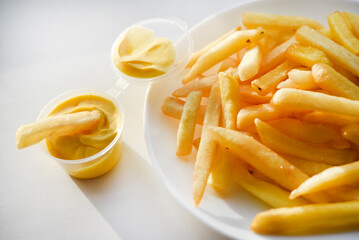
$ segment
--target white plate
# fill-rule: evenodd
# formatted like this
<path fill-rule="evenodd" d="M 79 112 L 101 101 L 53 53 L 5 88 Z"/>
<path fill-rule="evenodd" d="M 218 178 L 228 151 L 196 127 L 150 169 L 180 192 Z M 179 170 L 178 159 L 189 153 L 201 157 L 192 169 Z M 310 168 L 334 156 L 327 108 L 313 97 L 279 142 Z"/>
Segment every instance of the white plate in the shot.
<path fill-rule="evenodd" d="M 194 207 L 192 203 L 192 185 L 194 154 L 185 160 L 176 157 L 176 137 L 178 122 L 163 115 L 160 108 L 162 102 L 164 98 L 171 95 L 172 91 L 181 85 L 179 77 L 160 84 L 151 86 L 147 93 L 144 116 L 146 142 L 151 161 L 168 189 L 179 203 L 185 207 L 188 211 L 212 228 L 232 238 L 259 240 L 260 239 L 280 239 L 278 237 L 258 235 L 250 231 L 249 226 L 254 216 L 259 212 L 269 207 L 238 187 L 225 198 L 219 196 L 208 186 L 199 207 Z M 359 13 L 359 1 L 327 1 L 305 0 L 290 1 L 284 0 L 271 0 L 269 1 L 253 1 L 243 3 L 233 8 L 210 17 L 206 19 L 191 30 L 194 40 L 196 50 L 197 49 L 238 25 L 241 25 L 241 12 L 246 11 L 255 11 L 280 14 L 307 16 L 317 20 L 327 26 L 326 16 L 336 10 Z M 291 239 L 338 239 L 359 239 L 359 231 L 343 233 L 302 237 L 292 237 Z"/>

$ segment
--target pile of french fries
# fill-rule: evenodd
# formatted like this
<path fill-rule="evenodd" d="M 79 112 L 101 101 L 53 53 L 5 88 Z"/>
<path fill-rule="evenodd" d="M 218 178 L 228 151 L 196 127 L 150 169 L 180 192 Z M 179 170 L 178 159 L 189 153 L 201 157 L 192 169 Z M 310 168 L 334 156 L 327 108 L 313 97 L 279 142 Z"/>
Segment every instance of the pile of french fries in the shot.
<path fill-rule="evenodd" d="M 324 27 L 316 21 L 305 17 L 276 15 L 253 12 L 243 12 L 243 27 L 236 28 L 194 53 L 187 67 L 187 74 L 182 80 L 183 85 L 163 101 L 162 110 L 165 115 L 179 119 L 176 155 L 181 156 L 189 155 L 194 146 L 197 150 L 193 179 L 193 203 L 198 206 L 208 184 L 218 192 L 226 192 L 232 184 L 237 184 L 273 208 L 260 213 L 252 221 L 251 230 L 261 234 L 305 234 L 359 229 L 359 142 L 359 16 L 353 13 L 335 11 L 327 17 L 329 27 Z M 196 125 L 201 125 L 201 137 L 194 140 Z"/>

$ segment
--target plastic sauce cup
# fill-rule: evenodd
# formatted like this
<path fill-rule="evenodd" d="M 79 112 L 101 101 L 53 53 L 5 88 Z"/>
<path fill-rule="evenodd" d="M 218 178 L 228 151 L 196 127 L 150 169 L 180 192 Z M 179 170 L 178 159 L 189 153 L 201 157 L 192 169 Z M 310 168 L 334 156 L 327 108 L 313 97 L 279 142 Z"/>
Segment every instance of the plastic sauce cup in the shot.
<path fill-rule="evenodd" d="M 44 153 L 50 158 L 54 160 L 63 167 L 64 170 L 71 176 L 76 178 L 85 179 L 96 178 L 110 171 L 118 162 L 122 154 L 122 134 L 125 118 L 123 110 L 116 100 L 108 94 L 98 90 L 90 89 L 84 89 L 80 90 L 73 90 L 60 95 L 52 100 L 44 107 L 37 120 L 45 119 L 53 109 L 59 104 L 71 98 L 81 95 L 94 95 L 102 97 L 111 101 L 117 108 L 121 116 L 121 122 L 116 135 L 109 145 L 96 154 L 85 158 L 73 160 L 66 160 L 55 157 L 51 155 L 46 145 L 46 140 L 43 140 L 40 145 Z"/>

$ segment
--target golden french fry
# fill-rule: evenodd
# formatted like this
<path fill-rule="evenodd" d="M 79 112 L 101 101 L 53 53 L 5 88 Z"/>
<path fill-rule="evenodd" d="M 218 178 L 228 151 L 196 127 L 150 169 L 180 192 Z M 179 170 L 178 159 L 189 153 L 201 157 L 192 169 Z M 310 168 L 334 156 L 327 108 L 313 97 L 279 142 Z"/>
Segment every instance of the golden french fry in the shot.
<path fill-rule="evenodd" d="M 299 201 L 294 201 L 289 199 L 289 192 L 273 184 L 258 179 L 248 172 L 248 170 L 238 160 L 234 166 L 232 176 L 235 182 L 241 186 L 249 192 L 258 198 L 272 207 L 276 208 L 281 207 L 297 206 L 304 205 L 309 203 L 306 199 L 294 199 Z"/>
<path fill-rule="evenodd" d="M 183 83 L 187 83 L 191 81 L 200 74 L 211 67 L 234 54 L 243 48 L 260 39 L 263 35 L 265 31 L 258 29 L 253 30 L 249 30 L 237 31 L 233 33 L 220 42 L 201 56 L 200 56 L 196 62 L 192 67 L 189 72 L 182 80 Z"/>
<path fill-rule="evenodd" d="M 357 162 L 349 163 L 344 165 L 331 167 L 318 174 L 313 176 L 305 181 L 296 189 L 291 192 L 290 197 L 292 199 L 310 193 L 321 191 L 335 187 L 342 186 L 350 184 L 359 182 L 359 161 L 355 161 Z"/>
<path fill-rule="evenodd" d="M 299 89 L 308 90 L 317 88 L 317 85 L 314 80 L 312 73 L 313 72 L 309 70 L 297 69 L 293 69 L 288 72 L 288 76 L 290 80 L 294 82 L 294 83 Z"/>
<path fill-rule="evenodd" d="M 230 185 L 232 181 L 232 176 L 233 166 L 236 159 L 235 155 L 229 151 L 229 150 L 222 146 L 217 146 L 216 153 L 211 170 L 211 179 L 210 184 L 213 189 L 217 191 L 222 193 L 226 191 Z"/>
<path fill-rule="evenodd" d="M 238 71 L 239 77 L 241 81 L 245 81 L 253 77 L 258 73 L 261 63 L 262 59 L 262 55 L 260 49 L 258 45 L 255 45 L 247 50 L 238 66 Z"/>
<path fill-rule="evenodd" d="M 240 95 L 240 99 L 248 103 L 254 104 L 258 104 L 269 103 L 273 95 L 273 93 L 269 93 L 266 95 L 260 95 L 249 85 L 240 85 L 239 88 Z"/>
<path fill-rule="evenodd" d="M 177 98 L 171 97 L 167 97 L 163 102 L 161 106 L 161 109 L 164 114 L 170 117 L 178 119 L 181 119 L 182 111 L 183 113 L 183 108 L 185 103 L 184 101 Z M 196 119 L 196 123 L 201 125 L 203 122 L 204 117 L 206 108 L 205 106 L 201 105 Z"/>
<path fill-rule="evenodd" d="M 284 155 L 281 156 L 284 158 L 300 169 L 304 172 L 310 176 L 316 175 L 317 174 L 323 171 L 328 168 L 334 166 L 329 164 L 317 162 L 306 160 L 300 158 Z"/>
<path fill-rule="evenodd" d="M 359 223 L 359 201 L 348 201 L 350 202 L 338 203 L 313 204 L 302 206 L 282 208 L 272 209 L 257 214 L 250 226 L 253 231 L 260 234 L 283 235 L 301 235 L 306 234 L 321 233 L 324 231 L 341 231 L 351 229 L 358 229 Z"/>
<path fill-rule="evenodd" d="M 201 139 L 198 150 L 194 168 L 193 185 L 193 196 L 194 204 L 198 206 L 203 196 L 207 183 L 216 148 L 216 142 L 211 136 L 209 132 L 209 126 L 218 126 L 220 118 L 221 112 L 221 99 L 219 86 L 218 82 L 213 85 L 208 101 L 205 114 L 201 136 Z"/>
<path fill-rule="evenodd" d="M 87 130 L 93 129 L 99 122 L 101 117 L 101 113 L 96 110 L 92 111 L 85 111 L 50 117 L 30 124 L 23 125 L 19 127 L 16 133 L 16 144 L 18 149 L 26 148 L 27 147 L 38 143 L 42 140 L 47 138 L 75 134 Z"/>
<path fill-rule="evenodd" d="M 267 29 L 265 30 L 267 34 L 261 39 L 258 41 L 257 42 L 258 45 L 260 49 L 260 51 L 262 55 L 263 56 L 273 49 L 275 47 L 279 44 L 277 42 L 273 37 L 272 38 L 270 33 L 267 33 L 268 30 Z M 294 31 L 290 36 L 291 38 L 294 34 Z M 287 38 L 285 41 L 288 40 Z"/>
<path fill-rule="evenodd" d="M 238 63 L 234 58 L 230 57 L 228 58 L 224 60 L 223 60 L 217 73 L 223 72 L 230 68 L 234 68 L 238 66 Z"/>
<path fill-rule="evenodd" d="M 327 65 L 322 63 L 317 63 L 312 68 L 312 73 L 314 78 L 317 85 L 323 89 L 334 95 L 344 97 L 355 100 L 359 100 L 359 87 L 339 73 L 331 67 Z"/>
<path fill-rule="evenodd" d="M 343 126 L 347 125 L 351 123 L 359 122 L 359 117 L 354 117 L 346 115 L 340 114 L 330 113 L 326 112 L 315 111 L 307 113 L 303 116 L 303 120 L 305 121 L 317 123 L 329 124 L 337 126 Z"/>
<path fill-rule="evenodd" d="M 196 122 L 197 115 L 199 110 L 202 96 L 202 91 L 192 91 L 188 96 L 184 105 L 183 110 L 180 121 L 177 134 L 177 143 L 176 156 L 182 156 L 189 155 L 192 150 L 192 144 L 195 130 Z"/>
<path fill-rule="evenodd" d="M 252 137 L 240 132 L 234 130 L 211 126 L 209 129 L 211 136 L 221 145 L 228 148 L 239 158 L 257 169 L 283 187 L 288 190 L 293 190 L 309 177 L 309 176 L 300 170 L 273 151 Z M 322 194 L 314 194 L 316 195 L 306 196 L 310 201 L 317 202 L 328 202 L 328 197 Z"/>
<path fill-rule="evenodd" d="M 241 159 L 254 167 L 269 177 L 282 186 L 289 190 L 293 189 L 309 177 L 306 174 L 299 170 L 277 154 L 253 138 L 243 133 L 232 130 L 219 127 L 210 127 L 209 129 L 212 137 L 221 145 L 228 148 L 233 152 Z"/>
<path fill-rule="evenodd" d="M 220 37 L 216 40 L 208 44 L 199 50 L 192 54 L 191 58 L 186 67 L 189 68 L 193 66 L 200 56 L 201 56 L 209 50 L 225 39 L 227 37 L 233 33 L 240 30 L 241 28 L 242 27 L 237 27 L 226 33 Z"/>
<path fill-rule="evenodd" d="M 222 108 L 223 116 L 222 122 L 223 120 L 225 128 L 235 129 L 237 115 L 240 108 L 239 87 L 238 81 L 231 76 L 231 75 L 227 73 L 222 72 L 218 74 L 218 75 L 221 94 Z"/>
<path fill-rule="evenodd" d="M 300 120 L 288 118 L 282 118 L 268 122 L 271 126 L 277 129 L 283 133 L 289 136 L 302 141 L 310 143 L 319 144 L 329 143 L 335 148 L 350 148 L 350 143 L 340 136 L 340 134 L 328 125 L 300 121 Z"/>
<path fill-rule="evenodd" d="M 311 68 L 314 64 L 319 63 L 325 63 L 329 65 L 333 65 L 332 61 L 328 58 L 324 52 L 318 49 L 311 46 L 304 46 L 298 43 L 295 43 L 290 45 L 287 49 L 285 53 L 285 56 L 290 60 L 298 63 L 304 66 Z"/>
<path fill-rule="evenodd" d="M 339 11 L 336 11 L 328 16 L 328 22 L 331 32 L 332 36 L 333 36 L 335 41 L 339 43 L 347 49 L 353 53 L 357 55 L 359 54 L 359 41 L 353 34 L 350 28 L 347 24 L 346 21 L 342 15 Z"/>
<path fill-rule="evenodd" d="M 356 159 L 356 152 L 349 150 L 316 147 L 301 141 L 297 140 L 286 135 L 282 133 L 268 124 L 256 118 L 255 123 L 257 131 L 264 145 L 279 153 L 301 158 L 308 160 L 330 164 L 335 165 L 343 164 L 347 163 L 352 162 Z"/>
<path fill-rule="evenodd" d="M 250 126 L 254 124 L 254 119 L 258 118 L 262 120 L 267 120 L 265 121 L 276 119 L 282 117 L 287 117 L 293 115 L 293 112 L 284 108 L 280 108 L 275 106 L 271 104 L 259 104 L 261 105 L 256 105 L 250 106 L 243 108 L 238 112 L 237 119 L 237 128 L 239 129 L 243 129 Z"/>
<path fill-rule="evenodd" d="M 341 131 L 342 131 L 342 136 L 346 139 L 355 144 L 359 146 L 359 124 L 355 123 L 351 123 L 343 127 Z"/>
<path fill-rule="evenodd" d="M 318 29 L 317 31 L 328 38 L 333 39 L 333 38 L 330 28 L 321 28 L 323 29 Z"/>
<path fill-rule="evenodd" d="M 340 66 L 348 70 L 357 76 L 359 76 L 359 57 L 352 53 L 342 46 L 307 26 L 302 26 L 297 30 L 296 34 L 296 38 L 298 42 L 306 45 L 310 45 L 315 47 L 321 50 L 328 56 L 333 60 Z"/>
<path fill-rule="evenodd" d="M 281 82 L 277 85 L 277 89 L 288 88 L 300 88 L 290 79 L 286 79 L 288 80 L 285 80 Z"/>
<path fill-rule="evenodd" d="M 251 82 L 251 86 L 254 88 L 257 93 L 261 95 L 265 95 L 274 90 L 280 82 L 285 80 L 288 76 L 288 72 L 292 69 L 297 66 L 297 64 L 289 61 L 285 61 L 272 70 Z"/>
<path fill-rule="evenodd" d="M 286 59 L 286 51 L 292 44 L 297 42 L 295 36 L 292 36 L 291 38 L 277 46 L 270 51 L 265 55 L 263 57 L 261 66 L 259 71 L 258 76 L 260 76 L 266 73 L 285 61 Z"/>
<path fill-rule="evenodd" d="M 353 14 L 355 13 L 347 12 L 343 12 L 343 16 L 348 20 L 346 21 L 350 23 L 350 26 L 349 26 L 354 34 L 357 36 L 355 37 L 359 37 L 359 15 Z"/>
<path fill-rule="evenodd" d="M 359 101 L 355 100 L 351 100 L 346 98 L 334 96 L 322 93 L 296 89 L 285 88 L 277 91 L 274 95 L 272 99 L 271 103 L 280 107 L 286 107 L 299 110 L 308 110 L 321 111 L 333 113 L 342 114 L 355 117 L 359 117 Z"/>
<path fill-rule="evenodd" d="M 243 12 L 242 17 L 243 25 L 247 28 L 255 28 L 260 26 L 262 27 L 269 28 L 288 29 L 290 30 L 298 28 L 303 25 L 307 25 L 315 29 L 318 29 L 322 28 L 322 25 L 316 21 L 309 18 L 298 16 L 290 16 L 270 14 L 265 13 L 251 12 Z"/>
<path fill-rule="evenodd" d="M 215 82 L 218 78 L 217 75 L 212 75 L 214 76 L 206 77 L 202 78 L 198 80 L 192 81 L 186 84 L 180 88 L 174 91 L 172 94 L 175 97 L 187 97 L 187 95 L 193 91 L 204 90 L 210 89 Z"/>
<path fill-rule="evenodd" d="M 292 37 L 295 33 L 296 29 L 288 29 L 270 28 L 264 28 L 268 36 L 269 36 L 277 43 L 274 45 L 280 44 L 286 41 Z"/>

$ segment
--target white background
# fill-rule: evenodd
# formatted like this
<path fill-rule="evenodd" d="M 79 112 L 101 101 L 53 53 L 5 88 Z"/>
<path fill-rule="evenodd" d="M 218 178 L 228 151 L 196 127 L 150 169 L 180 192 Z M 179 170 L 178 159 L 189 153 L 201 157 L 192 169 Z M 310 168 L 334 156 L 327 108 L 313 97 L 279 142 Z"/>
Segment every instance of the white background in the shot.
<path fill-rule="evenodd" d="M 187 213 L 173 198 L 167 191 L 149 162 L 143 136 L 142 115 L 145 87 L 128 87 L 117 100 L 124 106 L 127 119 L 124 132 L 124 150 L 122 159 L 112 172 L 100 178 L 86 181 L 73 179 L 67 176 L 57 164 L 51 161 L 35 146 L 19 151 L 15 145 L 15 132 L 20 125 L 34 121 L 45 104 L 56 96 L 71 89 L 90 88 L 105 90 L 116 81 L 116 77 L 112 71 L 109 63 L 111 45 L 120 32 L 130 25 L 142 19 L 154 17 L 177 17 L 185 21 L 190 27 L 212 14 L 236 5 L 241 1 L 236 0 L 218 1 L 214 0 L 150 1 L 44 1 L 11 1 L 1 0 L 0 5 L 0 198 L 0 239 L 179 239 L 220 239 L 224 238 Z"/>

